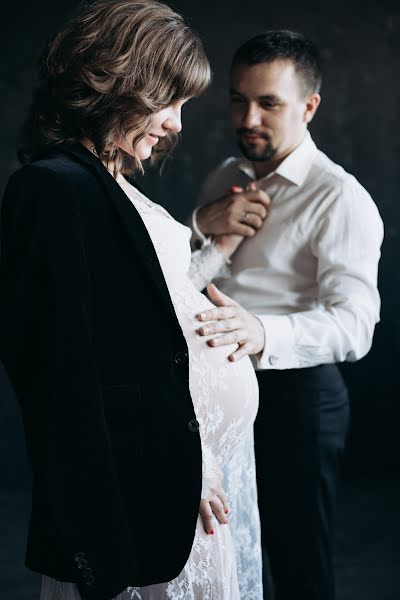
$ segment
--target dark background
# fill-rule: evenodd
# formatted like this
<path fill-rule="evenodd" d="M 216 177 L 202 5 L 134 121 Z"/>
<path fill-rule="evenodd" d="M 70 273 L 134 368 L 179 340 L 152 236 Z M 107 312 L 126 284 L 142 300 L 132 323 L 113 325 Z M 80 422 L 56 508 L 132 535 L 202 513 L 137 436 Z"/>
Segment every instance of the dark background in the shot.
<path fill-rule="evenodd" d="M 182 140 L 160 177 L 158 170 L 149 169 L 141 184 L 152 199 L 166 206 L 178 218 L 185 218 L 191 210 L 204 177 L 224 158 L 237 152 L 229 121 L 227 72 L 233 51 L 246 39 L 268 28 L 291 28 L 305 33 L 319 46 L 324 60 L 324 79 L 321 106 L 310 128 L 317 145 L 334 160 L 356 176 L 371 194 L 378 206 L 385 224 L 385 239 L 380 270 L 380 287 L 382 298 L 382 319 L 376 330 L 373 349 L 360 363 L 344 365 L 343 370 L 351 390 L 352 406 L 352 424 L 345 461 L 345 471 L 369 474 L 397 471 L 400 464 L 400 396 L 399 392 L 400 320 L 398 313 L 400 294 L 399 241 L 400 219 L 400 96 L 399 73 L 400 49 L 400 1 L 372 2 L 351 1 L 327 2 L 281 0 L 273 1 L 182 0 L 170 2 L 171 6 L 184 14 L 203 39 L 214 73 L 213 83 L 205 95 L 184 106 Z M 18 167 L 15 150 L 19 127 L 29 104 L 35 77 L 36 60 L 44 41 L 80 3 L 71 0 L 47 1 L 38 3 L 18 2 L 9 7 L 3 22 L 4 32 L 1 37 L 0 110 L 0 193 L 4 187 L 11 172 Z M 0 438 L 10 452 L 16 445 L 13 423 L 18 420 L 14 403 L 7 393 L 2 391 L 0 402 Z M 14 476 L 0 470 L 0 478 Z M 4 461 L 4 454 L 0 459 L 0 467 Z"/>
<path fill-rule="evenodd" d="M 161 176 L 156 170 L 150 168 L 141 183 L 152 199 L 164 205 L 178 218 L 185 219 L 193 206 L 202 181 L 208 172 L 223 159 L 238 152 L 229 125 L 227 72 L 233 51 L 246 39 L 268 28 L 287 28 L 302 31 L 319 45 L 324 62 L 324 77 L 321 106 L 310 128 L 317 145 L 331 158 L 356 176 L 374 198 L 385 223 L 385 239 L 380 270 L 380 288 L 382 299 L 382 321 L 377 327 L 373 347 L 368 356 L 359 363 L 343 365 L 343 372 L 350 388 L 352 404 L 352 422 L 344 465 L 344 476 L 349 481 L 368 481 L 371 493 L 379 494 L 381 482 L 397 476 L 400 464 L 400 396 L 399 392 L 400 324 L 398 309 L 400 296 L 399 239 L 400 215 L 400 145 L 399 132 L 400 93 L 399 76 L 400 52 L 400 0 L 373 1 L 257 0 L 185 0 L 168 2 L 172 7 L 185 15 L 203 39 L 214 73 L 214 79 L 208 93 L 184 106 L 182 140 Z M 72 0 L 29 2 L 25 1 L 9 5 L 1 17 L 0 53 L 1 59 L 0 86 L 0 194 L 12 171 L 18 167 L 15 151 L 18 129 L 29 104 L 35 76 L 35 63 L 44 41 L 79 3 Z M 0 488 L 6 490 L 28 487 L 29 479 L 25 458 L 18 409 L 5 380 L 4 373 L 0 373 Z M 353 497 L 355 513 L 364 493 Z M 390 499 L 386 495 L 381 508 L 389 507 Z"/>

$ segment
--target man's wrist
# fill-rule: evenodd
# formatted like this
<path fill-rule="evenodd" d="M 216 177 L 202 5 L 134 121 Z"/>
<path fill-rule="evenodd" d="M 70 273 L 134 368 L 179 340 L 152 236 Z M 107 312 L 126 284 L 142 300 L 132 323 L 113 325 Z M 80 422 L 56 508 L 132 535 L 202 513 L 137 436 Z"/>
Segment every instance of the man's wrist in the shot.
<path fill-rule="evenodd" d="M 266 341 L 266 334 L 264 326 L 261 320 L 257 315 L 253 315 L 258 322 L 260 327 L 260 336 L 262 336 L 262 342 L 259 349 L 254 355 L 257 360 L 261 360 L 260 359 L 265 349 Z"/>

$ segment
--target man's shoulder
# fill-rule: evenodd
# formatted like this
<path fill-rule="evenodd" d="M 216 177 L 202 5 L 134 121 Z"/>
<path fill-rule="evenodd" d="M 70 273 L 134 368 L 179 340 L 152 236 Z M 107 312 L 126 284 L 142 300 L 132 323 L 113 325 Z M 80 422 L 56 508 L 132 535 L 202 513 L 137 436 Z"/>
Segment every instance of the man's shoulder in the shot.
<path fill-rule="evenodd" d="M 357 214 L 357 222 L 363 226 L 367 227 L 371 226 L 375 229 L 381 226 L 381 218 L 376 204 L 369 193 L 357 179 L 357 178 L 327 156 L 322 151 L 318 150 L 309 173 L 304 183 L 310 196 L 314 198 L 314 217 L 324 217 L 334 212 L 341 215 L 349 222 L 353 222 L 353 216 Z"/>
<path fill-rule="evenodd" d="M 317 187 L 322 191 L 330 195 L 342 196 L 344 192 L 353 192 L 362 195 L 370 196 L 367 191 L 357 179 L 354 175 L 345 170 L 342 166 L 335 162 L 322 151 L 318 149 L 304 185 L 312 185 Z"/>

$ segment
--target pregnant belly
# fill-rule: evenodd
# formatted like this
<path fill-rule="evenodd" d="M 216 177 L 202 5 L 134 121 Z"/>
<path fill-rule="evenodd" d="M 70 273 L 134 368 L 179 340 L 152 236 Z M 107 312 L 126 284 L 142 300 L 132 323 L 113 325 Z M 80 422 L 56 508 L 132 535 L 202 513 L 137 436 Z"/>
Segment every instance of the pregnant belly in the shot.
<path fill-rule="evenodd" d="M 214 307 L 204 295 L 194 290 L 195 294 L 185 294 L 185 302 L 176 302 L 175 307 L 178 318 L 189 349 L 189 382 L 191 394 L 195 411 L 200 421 L 207 425 L 207 431 L 225 429 L 234 424 L 236 429 L 245 431 L 254 420 L 256 416 L 258 407 L 258 385 L 253 366 L 249 358 L 245 357 L 237 362 L 231 362 L 228 357 L 238 348 L 238 344 L 232 344 L 215 347 L 210 347 L 206 341 L 215 336 L 200 336 L 196 332 L 201 323 L 194 318 L 197 313 Z"/>

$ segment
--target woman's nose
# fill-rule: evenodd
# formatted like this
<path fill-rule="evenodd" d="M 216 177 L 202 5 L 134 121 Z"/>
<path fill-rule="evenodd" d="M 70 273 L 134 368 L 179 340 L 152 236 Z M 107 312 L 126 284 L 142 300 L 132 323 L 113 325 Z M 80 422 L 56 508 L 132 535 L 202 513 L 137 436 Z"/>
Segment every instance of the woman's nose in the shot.
<path fill-rule="evenodd" d="M 181 112 L 181 107 L 169 107 L 167 117 L 164 122 L 163 127 L 175 133 L 179 133 L 182 129 Z"/>

